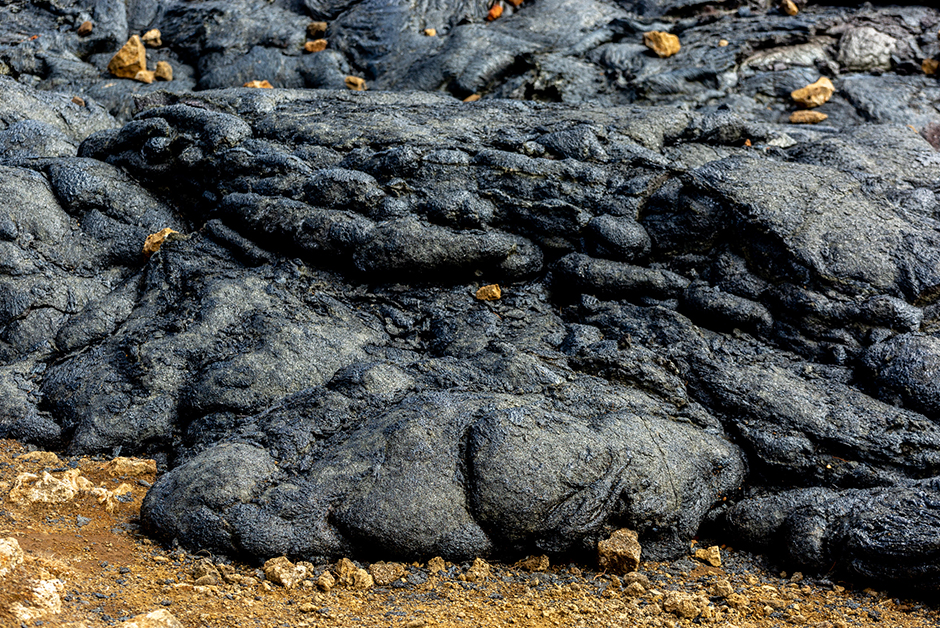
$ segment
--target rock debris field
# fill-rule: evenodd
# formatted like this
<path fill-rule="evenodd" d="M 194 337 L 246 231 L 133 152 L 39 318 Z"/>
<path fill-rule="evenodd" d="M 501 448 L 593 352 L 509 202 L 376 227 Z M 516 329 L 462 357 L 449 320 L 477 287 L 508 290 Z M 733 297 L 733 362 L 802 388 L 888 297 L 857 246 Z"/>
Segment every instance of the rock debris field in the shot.
<path fill-rule="evenodd" d="M 882 625 L 898 628 L 934 628 L 940 619 L 936 605 L 888 591 L 777 568 L 751 553 L 722 545 L 669 562 L 642 562 L 626 574 L 537 555 L 502 563 L 481 558 L 453 563 L 436 556 L 423 561 L 352 561 L 347 558 L 316 564 L 277 557 L 253 566 L 209 553 L 162 547 L 141 533 L 138 516 L 146 488 L 154 479 L 153 461 L 121 457 L 56 456 L 53 452 L 27 451 L 20 443 L 0 440 L 0 494 L 5 504 L 0 526 L 0 625 L 76 628 L 179 628 L 183 626 L 230 626 L 352 628 L 364 625 L 414 628 L 484 626 L 607 628 L 612 625 L 646 628 L 710 627 L 763 628 L 802 626 L 829 628 Z"/>
<path fill-rule="evenodd" d="M 10 452 L 2 508 L 12 521 L 49 500 L 24 498 L 31 485 L 74 495 L 124 514 L 138 552 L 144 533 L 170 547 L 178 574 L 199 568 L 230 588 L 220 564 L 263 570 L 251 586 L 278 585 L 270 559 L 308 585 L 314 601 L 377 577 L 366 567 L 392 564 L 465 591 L 478 569 L 509 570 L 498 597 L 575 584 L 569 564 L 597 570 L 607 586 L 589 599 L 627 604 L 563 620 L 578 621 L 655 606 L 672 621 L 724 620 L 832 624 L 870 619 L 808 618 L 789 596 L 848 588 L 932 598 L 940 588 L 940 132 L 940 10 L 921 6 L 674 0 L 524 0 L 416 2 L 176 1 L 62 2 L 0 5 L 0 438 L 73 461 L 51 475 L 23 470 Z M 762 575 L 738 581 L 710 563 L 702 538 L 751 569 L 805 573 L 770 583 L 782 605 L 736 605 L 732 593 L 753 600 Z M 145 488 L 78 481 L 82 461 L 149 460 Z M 652 580 L 671 569 L 700 585 L 676 597 Z M 543 556 L 550 566 L 512 576 L 514 563 Z M 3 538 L 13 570 L 22 562 L 10 536 Z M 436 619 L 394 616 L 393 624 Z"/>

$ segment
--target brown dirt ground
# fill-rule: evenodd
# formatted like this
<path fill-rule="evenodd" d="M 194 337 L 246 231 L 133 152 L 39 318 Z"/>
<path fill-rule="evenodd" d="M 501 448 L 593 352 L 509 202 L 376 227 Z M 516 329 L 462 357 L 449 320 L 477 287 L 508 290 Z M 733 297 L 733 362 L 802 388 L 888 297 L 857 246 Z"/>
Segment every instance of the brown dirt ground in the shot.
<path fill-rule="evenodd" d="M 133 478 L 110 478 L 104 470 L 105 459 L 61 458 L 58 466 L 17 459 L 28 450 L 14 441 L 0 440 L 0 538 L 15 537 L 28 559 L 0 583 L 0 626 L 107 626 L 156 609 L 167 609 L 185 626 L 302 626 L 326 628 L 352 626 L 427 627 L 507 626 L 532 628 L 612 626 L 663 627 L 722 626 L 742 628 L 882 626 L 904 628 L 940 626 L 940 611 L 928 594 L 912 600 L 870 589 L 856 590 L 849 584 L 768 570 L 765 559 L 726 547 L 721 549 L 722 567 L 716 568 L 691 558 L 668 563 L 640 563 L 640 576 L 618 577 L 584 565 L 553 565 L 545 572 L 530 572 L 513 565 L 492 564 L 489 577 L 476 583 L 465 580 L 469 565 L 446 565 L 447 570 L 431 574 L 425 564 L 406 564 L 407 576 L 389 586 L 357 591 L 336 587 L 325 593 L 316 587 L 317 576 L 331 566 L 316 566 L 306 580 L 291 590 L 264 581 L 258 566 L 231 563 L 239 583 L 195 587 L 193 571 L 199 560 L 229 561 L 165 548 L 139 533 L 137 517 L 147 484 L 154 481 L 153 473 Z M 122 481 L 134 485 L 133 500 L 121 503 L 110 513 L 91 495 L 83 494 L 66 503 L 18 505 L 8 499 L 18 473 L 50 471 L 56 478 L 73 465 L 95 484 L 114 488 Z M 22 624 L 10 614 L 9 605 L 24 598 L 32 577 L 43 571 L 64 581 L 61 611 Z M 675 591 L 698 595 L 705 611 L 691 619 L 663 609 Z M 715 587 L 721 580 L 727 581 L 722 595 Z M 632 579 L 642 582 L 627 589 Z"/>

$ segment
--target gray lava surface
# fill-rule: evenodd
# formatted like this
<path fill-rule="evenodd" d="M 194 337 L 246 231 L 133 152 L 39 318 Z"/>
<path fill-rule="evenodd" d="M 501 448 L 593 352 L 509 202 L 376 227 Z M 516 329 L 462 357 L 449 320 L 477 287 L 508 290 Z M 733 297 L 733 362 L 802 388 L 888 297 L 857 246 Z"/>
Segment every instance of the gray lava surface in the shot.
<path fill-rule="evenodd" d="M 939 10 L 917 6 L 809 6 L 794 17 L 760 2 L 533 0 L 487 22 L 488 2 L 156 1 L 7 3 L 0 7 L 0 435 L 72 453 L 156 456 L 164 472 L 143 503 L 144 523 L 157 534 L 190 547 L 260 559 L 283 554 L 312 561 L 344 556 L 465 560 L 476 556 L 585 555 L 617 527 L 637 530 L 647 559 L 677 558 L 700 531 L 748 544 L 810 569 L 930 589 L 940 586 L 940 233 L 940 87 L 920 62 L 938 56 Z M 149 85 L 107 75 L 107 62 L 129 35 L 160 28 L 164 42 L 147 55 L 174 64 L 174 81 Z M 792 92 L 824 75 L 836 84 L 825 125 L 788 125 Z M 641 44 L 649 29 L 678 34 L 681 52 L 661 59 Z M 326 51 L 302 53 L 309 21 L 327 20 Z M 148 234 L 175 230 L 150 258 L 141 250 Z M 366 77 L 368 92 L 345 90 L 349 75 Z M 280 89 L 244 89 L 241 83 L 264 77 Z M 487 300 L 479 289 L 497 284 L 502 296 Z M 86 19 L 96 24 L 90 36 L 75 31 Z"/>

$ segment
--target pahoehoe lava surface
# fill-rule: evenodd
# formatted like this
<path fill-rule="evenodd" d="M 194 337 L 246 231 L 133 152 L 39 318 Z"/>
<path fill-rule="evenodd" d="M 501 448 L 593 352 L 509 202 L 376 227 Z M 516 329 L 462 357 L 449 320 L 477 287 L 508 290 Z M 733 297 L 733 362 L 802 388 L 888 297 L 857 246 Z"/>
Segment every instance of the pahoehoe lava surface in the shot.
<path fill-rule="evenodd" d="M 936 382 L 940 283 L 940 157 L 932 144 L 940 115 L 919 106 L 938 90 L 931 78 L 904 71 L 922 51 L 936 49 L 937 11 L 919 8 L 820 9 L 792 18 L 749 7 L 706 11 L 693 2 L 574 2 L 583 11 L 562 42 L 557 18 L 540 22 L 559 2 L 533 2 L 490 26 L 480 20 L 485 2 L 399 4 L 373 41 L 362 34 L 383 3 L 270 3 L 256 25 L 243 22 L 253 3 L 139 3 L 82 42 L 50 25 L 51 41 L 0 46 L 0 91 L 0 435 L 74 453 L 147 454 L 165 470 L 144 501 L 143 519 L 157 534 L 195 548 L 245 556 L 447 558 L 538 553 L 582 555 L 617 527 L 637 530 L 647 559 L 678 557 L 700 530 L 779 553 L 808 568 L 930 588 L 940 586 L 940 405 Z M 192 65 L 172 92 L 146 89 L 134 106 L 91 70 L 60 81 L 66 51 L 89 68 L 133 27 L 163 24 L 168 56 Z M 831 110 L 834 126 L 805 128 L 779 124 L 786 93 L 840 67 L 846 71 Z M 334 87 L 351 68 L 368 67 L 380 91 L 205 89 L 241 82 L 241 64 L 266 64 L 282 73 L 283 87 Z M 688 50 L 684 68 L 636 49 L 629 37 L 655 25 L 680 33 Z M 329 19 L 334 49 L 322 57 L 286 54 L 311 17 Z M 855 54 L 872 23 L 895 43 L 886 58 Z M 400 35 L 417 15 L 443 23 L 441 38 Z M 168 227 L 177 230 L 150 259 L 140 250 L 147 235 Z M 890 95 L 895 110 L 870 115 L 872 88 Z M 721 31 L 743 56 L 727 57 L 712 41 Z M 83 76 L 87 104 L 49 89 L 74 89 Z M 478 288 L 497 283 L 500 299 L 476 299 Z M 453 97 L 482 92 L 496 97 L 465 103 Z M 721 30 L 722 16 L 739 19 L 737 31 Z M 382 38 L 397 38 L 398 47 L 379 55 Z M 226 24 L 244 38 L 226 48 Z M 209 11 L 216 26 L 192 29 Z"/>

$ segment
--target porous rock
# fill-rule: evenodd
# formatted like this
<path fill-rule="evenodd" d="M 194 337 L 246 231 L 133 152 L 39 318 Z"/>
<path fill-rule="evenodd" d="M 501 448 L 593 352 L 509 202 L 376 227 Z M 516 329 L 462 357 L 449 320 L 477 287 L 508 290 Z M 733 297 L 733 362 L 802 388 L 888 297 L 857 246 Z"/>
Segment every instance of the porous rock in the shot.
<path fill-rule="evenodd" d="M 478 557 L 473 562 L 470 568 L 469 568 L 464 575 L 467 582 L 482 582 L 489 579 L 491 569 L 489 564 L 483 559 Z"/>
<path fill-rule="evenodd" d="M 158 232 L 148 235 L 143 246 L 143 254 L 149 257 L 158 251 L 171 233 L 179 233 L 170 228 L 164 228 Z"/>
<path fill-rule="evenodd" d="M 56 467 L 60 465 L 60 461 L 58 457 L 54 452 L 42 451 L 37 450 L 37 451 L 30 452 L 17 456 L 16 460 L 19 462 L 32 462 L 41 464 L 47 467 Z"/>
<path fill-rule="evenodd" d="M 828 115 L 817 111 L 794 111 L 789 118 L 789 122 L 793 124 L 816 124 L 828 119 Z"/>
<path fill-rule="evenodd" d="M 13 617 L 21 622 L 30 622 L 56 615 L 62 611 L 62 600 L 60 594 L 64 588 L 64 582 L 59 579 L 40 578 L 30 580 L 30 586 L 25 596 L 20 598 L 21 600 L 12 603 L 7 610 Z"/>
<path fill-rule="evenodd" d="M 515 566 L 526 571 L 537 572 L 547 571 L 550 564 L 550 560 L 548 556 L 544 555 L 538 556 L 530 556 L 516 563 Z"/>
<path fill-rule="evenodd" d="M 193 569 L 192 575 L 194 579 L 194 584 L 198 586 L 218 585 L 222 580 L 222 576 L 218 568 L 208 560 L 201 560 Z"/>
<path fill-rule="evenodd" d="M 345 84 L 348 89 L 355 91 L 362 91 L 368 88 L 365 80 L 360 77 L 350 75 L 345 78 Z"/>
<path fill-rule="evenodd" d="M 295 564 L 282 555 L 281 557 L 273 558 L 265 562 L 263 569 L 266 579 L 282 586 L 287 589 L 291 589 L 306 577 L 307 571 L 305 566 Z"/>
<path fill-rule="evenodd" d="M 377 586 L 386 586 L 399 579 L 406 574 L 405 566 L 401 563 L 387 562 L 378 562 L 370 564 L 368 571 Z"/>
<path fill-rule="evenodd" d="M 4 578 L 21 564 L 24 559 L 24 554 L 17 540 L 11 536 L 4 538 L 0 538 L 0 579 Z"/>
<path fill-rule="evenodd" d="M 162 37 L 159 29 L 150 29 L 141 36 L 142 43 L 149 47 L 158 47 L 162 46 Z"/>
<path fill-rule="evenodd" d="M 681 48 L 678 36 L 673 34 L 660 31 L 651 31 L 643 33 L 643 43 L 660 57 L 669 57 L 677 53 Z"/>
<path fill-rule="evenodd" d="M 727 598 L 734 594 L 734 589 L 728 579 L 724 578 L 718 578 L 712 587 L 711 593 L 717 597 L 728 599 Z"/>
<path fill-rule="evenodd" d="M 156 461 L 151 459 L 141 459 L 126 457 L 117 457 L 105 464 L 105 469 L 111 477 L 137 477 L 142 475 L 155 474 L 157 470 Z"/>
<path fill-rule="evenodd" d="M 666 593 L 663 599 L 663 610 L 684 619 L 694 619 L 700 616 L 709 616 L 709 602 L 707 598 L 700 594 L 692 594 L 679 591 L 671 591 Z"/>
<path fill-rule="evenodd" d="M 173 70 L 171 64 L 165 61 L 158 61 L 154 72 L 154 76 L 157 80 L 166 81 L 173 81 Z"/>
<path fill-rule="evenodd" d="M 138 615 L 128 620 L 118 624 L 119 628 L 182 628 L 183 624 L 171 613 L 165 609 L 159 609 L 148 613 Z"/>
<path fill-rule="evenodd" d="M 868 26 L 861 26 L 848 31 L 840 38 L 838 60 L 848 71 L 869 71 L 878 70 L 883 71 L 891 69 L 891 56 L 897 48 L 897 40 L 889 35 Z"/>
<path fill-rule="evenodd" d="M 718 546 L 711 546 L 707 548 L 699 548 L 695 550 L 694 555 L 695 558 L 709 564 L 714 567 L 721 567 L 722 563 L 720 549 Z"/>
<path fill-rule="evenodd" d="M 82 491 L 89 490 L 93 484 L 86 478 L 82 477 L 80 469 L 71 469 L 56 477 L 44 471 L 41 477 L 31 473 L 22 473 L 17 476 L 8 498 L 12 503 L 28 504 L 37 502 L 48 503 L 60 503 L 69 501 Z"/>
<path fill-rule="evenodd" d="M 365 590 L 373 587 L 375 583 L 372 575 L 364 569 L 360 568 L 352 561 L 347 558 L 343 558 L 339 560 L 334 568 L 337 584 L 355 590 Z"/>
<path fill-rule="evenodd" d="M 791 92 L 792 99 L 802 106 L 809 107 L 817 107 L 829 101 L 835 91 L 834 86 L 829 78 L 825 77 L 821 77 L 817 81 L 797 90 Z"/>
<path fill-rule="evenodd" d="M 640 562 L 641 548 L 635 531 L 627 529 L 619 529 L 612 533 L 609 538 L 599 541 L 597 549 L 599 566 L 610 571 L 611 573 L 624 574 L 635 571 Z"/>
<path fill-rule="evenodd" d="M 146 50 L 139 36 L 134 34 L 112 58 L 108 64 L 108 71 L 115 76 L 122 78 L 136 78 L 139 72 L 146 71 Z"/>
<path fill-rule="evenodd" d="M 324 592 L 328 592 L 336 585 L 336 580 L 332 574 L 328 571 L 323 571 L 325 572 L 321 573 L 316 582 L 317 586 Z"/>
<path fill-rule="evenodd" d="M 478 300 L 489 301 L 499 300 L 502 296 L 500 288 L 498 284 L 490 284 L 479 288 L 476 292 L 475 295 Z"/>
<path fill-rule="evenodd" d="M 646 594 L 648 589 L 642 584 L 638 582 L 632 582 L 623 586 L 623 594 L 627 597 L 641 597 Z"/>

